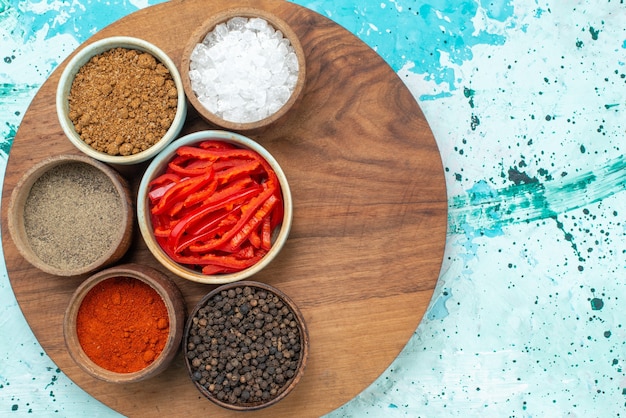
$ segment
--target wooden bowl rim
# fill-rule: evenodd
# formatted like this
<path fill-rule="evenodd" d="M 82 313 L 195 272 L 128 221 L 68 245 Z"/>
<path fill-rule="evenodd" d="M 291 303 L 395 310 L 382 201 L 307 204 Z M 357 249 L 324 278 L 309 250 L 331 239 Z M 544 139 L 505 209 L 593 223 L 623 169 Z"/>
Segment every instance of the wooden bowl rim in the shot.
<path fill-rule="evenodd" d="M 133 230 L 134 212 L 132 201 L 132 195 L 128 182 L 118 172 L 108 165 L 84 155 L 76 154 L 64 154 L 46 158 L 26 171 L 20 179 L 11 193 L 7 216 L 10 235 L 18 251 L 30 264 L 47 273 L 59 276 L 75 276 L 93 272 L 102 267 L 118 261 L 129 249 Z M 50 170 L 61 165 L 79 163 L 88 165 L 105 174 L 115 188 L 122 207 L 121 214 L 121 221 L 113 244 L 94 261 L 77 269 L 66 270 L 49 265 L 39 258 L 31 248 L 25 230 L 23 214 L 24 206 L 33 185 L 41 176 Z"/>
<path fill-rule="evenodd" d="M 299 98 L 303 90 L 306 78 L 306 62 L 304 50 L 298 36 L 286 21 L 268 11 L 252 7 L 235 7 L 223 10 L 208 18 L 193 32 L 183 50 L 181 61 L 181 69 L 180 73 L 185 94 L 190 103 L 203 119 L 216 126 L 233 131 L 248 131 L 265 127 L 277 121 L 287 114 Z M 206 35 L 218 25 L 234 17 L 259 17 L 265 20 L 277 30 L 281 31 L 284 37 L 290 41 L 298 60 L 298 79 L 290 98 L 279 110 L 265 118 L 254 122 L 237 122 L 226 120 L 209 111 L 198 99 L 192 88 L 189 76 L 190 56 L 196 44 L 202 42 Z"/>
<path fill-rule="evenodd" d="M 266 283 L 256 281 L 248 280 L 225 284 L 217 287 L 205 295 L 194 307 L 188 317 L 185 327 L 182 344 L 185 364 L 188 374 L 191 380 L 192 371 L 189 360 L 187 357 L 187 344 L 190 330 L 198 310 L 205 306 L 212 298 L 222 291 L 240 287 L 253 287 L 265 290 L 270 292 L 277 296 L 287 304 L 289 308 L 296 318 L 296 322 L 300 333 L 301 349 L 296 373 L 281 390 L 277 395 L 266 402 L 251 404 L 250 406 L 236 405 L 221 401 L 213 396 L 201 385 L 197 382 L 193 382 L 198 391 L 215 404 L 224 408 L 239 411 L 252 411 L 266 408 L 275 404 L 284 398 L 293 391 L 301 379 L 307 366 L 307 361 L 309 353 L 309 336 L 306 322 L 302 313 L 296 303 L 286 294 L 279 289 Z"/>
<path fill-rule="evenodd" d="M 173 360 L 178 351 L 183 335 L 186 318 L 186 310 L 184 298 L 180 290 L 172 280 L 163 273 L 149 266 L 133 263 L 125 263 L 97 272 L 82 282 L 72 295 L 65 312 L 63 322 L 63 333 L 66 347 L 74 362 L 84 371 L 97 379 L 112 383 L 129 383 L 141 381 L 156 376 L 165 370 Z M 169 334 L 164 348 L 154 361 L 145 368 L 135 372 L 127 373 L 119 373 L 108 370 L 94 363 L 86 354 L 80 345 L 76 331 L 76 320 L 79 309 L 85 297 L 97 284 L 117 277 L 126 277 L 141 281 L 147 284 L 158 293 L 165 304 L 168 313 L 169 325 Z"/>

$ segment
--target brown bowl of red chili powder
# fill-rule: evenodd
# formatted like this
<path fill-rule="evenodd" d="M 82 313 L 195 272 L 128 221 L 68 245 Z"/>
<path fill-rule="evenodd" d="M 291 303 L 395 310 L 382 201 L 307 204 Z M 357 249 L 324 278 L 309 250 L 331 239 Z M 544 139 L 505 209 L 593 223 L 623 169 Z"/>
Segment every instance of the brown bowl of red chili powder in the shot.
<path fill-rule="evenodd" d="M 183 333 L 186 309 L 183 297 L 179 289 L 169 277 L 154 268 L 137 264 L 123 264 L 99 272 L 91 276 L 76 289 L 66 310 L 63 327 L 66 346 L 71 356 L 81 369 L 95 378 L 114 383 L 127 383 L 140 381 L 156 376 L 167 368 L 179 350 Z"/>

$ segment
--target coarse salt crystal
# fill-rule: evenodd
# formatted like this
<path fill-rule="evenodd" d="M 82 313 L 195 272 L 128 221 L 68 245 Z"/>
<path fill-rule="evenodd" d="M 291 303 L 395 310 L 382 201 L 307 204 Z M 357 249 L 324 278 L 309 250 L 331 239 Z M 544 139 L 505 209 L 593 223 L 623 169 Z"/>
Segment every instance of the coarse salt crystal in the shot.
<path fill-rule="evenodd" d="M 298 77 L 299 66 L 296 54 L 288 39 L 284 38 L 282 32 L 273 28 L 266 20 L 259 18 L 234 17 L 223 23 L 218 24 L 193 50 L 190 59 L 190 79 L 193 90 L 199 100 L 209 111 L 226 120 L 239 123 L 255 122 L 270 116 L 281 108 L 289 99 L 295 87 Z"/>

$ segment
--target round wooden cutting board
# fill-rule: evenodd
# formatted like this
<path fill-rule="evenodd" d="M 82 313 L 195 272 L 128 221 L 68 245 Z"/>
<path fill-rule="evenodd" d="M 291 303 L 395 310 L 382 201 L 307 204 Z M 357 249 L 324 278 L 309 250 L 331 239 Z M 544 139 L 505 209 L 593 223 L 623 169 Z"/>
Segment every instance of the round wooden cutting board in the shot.
<path fill-rule="evenodd" d="M 391 363 L 415 331 L 429 303 L 439 274 L 446 239 L 447 203 L 444 177 L 440 156 L 432 132 L 413 96 L 395 73 L 373 50 L 339 25 L 303 7 L 279 0 L 243 1 L 176 0 L 143 9 L 116 22 L 93 36 L 88 42 L 114 35 L 137 36 L 158 45 L 179 65 L 185 43 L 193 30 L 212 14 L 228 7 L 253 6 L 271 11 L 290 24 L 300 38 L 307 57 L 307 78 L 302 98 L 285 118 L 267 130 L 248 135 L 271 151 L 282 166 L 291 185 L 294 202 L 294 222 L 288 242 L 276 260 L 252 279 L 272 284 L 291 297 L 302 310 L 310 331 L 310 358 L 303 378 L 293 393 L 270 409 L 245 414 L 249 416 L 293 417 L 320 416 L 342 406 L 373 382 Z M 103 403 L 128 416 L 233 416 L 202 397 L 186 374 L 181 353 L 164 374 L 139 384 L 117 385 L 97 381 L 78 369 L 65 348 L 62 331 L 63 314 L 72 293 L 85 277 L 65 278 L 47 275 L 28 264 L 18 253 L 7 230 L 6 211 L 12 190 L 24 171 L 50 154 L 79 153 L 62 134 L 55 112 L 55 90 L 65 63 L 56 69 L 35 97 L 15 137 L 6 172 L 2 198 L 2 240 L 10 282 L 27 321 L 48 355 L 74 382 Z M 139 262 L 162 269 L 152 257 L 136 229 L 133 244 L 122 262 Z M 214 287 L 174 278 L 185 296 L 188 310 Z M 146 163 L 136 167 L 115 167 L 130 180 L 136 190 Z M 190 111 L 184 133 L 211 128 Z"/>

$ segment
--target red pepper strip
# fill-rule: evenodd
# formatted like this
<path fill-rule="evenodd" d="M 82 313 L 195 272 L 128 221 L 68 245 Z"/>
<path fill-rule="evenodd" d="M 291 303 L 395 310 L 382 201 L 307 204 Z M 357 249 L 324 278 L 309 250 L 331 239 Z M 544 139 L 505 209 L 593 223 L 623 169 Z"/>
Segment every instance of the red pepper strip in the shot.
<path fill-rule="evenodd" d="M 228 216 L 221 221 L 218 229 L 214 229 L 214 236 L 217 237 L 222 235 L 228 229 L 237 223 L 241 215 L 241 207 L 244 203 L 241 203 L 229 210 Z M 203 223 L 199 225 L 193 226 L 186 231 L 188 235 L 204 235 L 202 240 L 206 240 L 209 227 Z M 227 229 L 220 230 L 219 228 L 225 228 Z"/>
<path fill-rule="evenodd" d="M 204 149 L 232 149 L 237 148 L 232 144 L 227 142 L 215 140 L 207 140 L 198 144 L 198 147 Z"/>
<path fill-rule="evenodd" d="M 216 200 L 208 204 L 204 204 L 196 209 L 191 211 L 174 226 L 168 239 L 168 246 L 173 249 L 177 248 L 184 232 L 193 224 L 201 219 L 208 214 L 224 207 L 229 204 L 235 203 L 259 193 L 259 189 L 256 187 L 239 191 L 222 199 Z"/>
<path fill-rule="evenodd" d="M 215 271 L 215 267 L 221 267 L 229 270 L 225 271 L 238 271 L 243 270 L 252 266 L 258 262 L 265 254 L 256 254 L 252 257 L 247 259 L 239 259 L 234 256 L 214 256 L 211 263 L 206 265 L 202 270 L 203 274 L 211 274 L 207 273 L 212 270 Z"/>
<path fill-rule="evenodd" d="M 148 196 L 151 202 L 152 203 L 164 196 L 165 193 L 176 184 L 176 182 L 172 182 L 155 188 L 151 190 L 148 194 Z"/>
<path fill-rule="evenodd" d="M 241 259 L 249 259 L 255 256 L 255 250 L 253 246 L 252 245 L 248 245 L 246 246 L 241 248 L 238 252 L 234 254 L 236 258 Z"/>
<path fill-rule="evenodd" d="M 167 172 L 152 180 L 148 185 L 150 188 L 168 183 L 174 182 L 175 183 L 179 182 L 181 180 L 180 176 L 177 175 L 173 173 Z"/>
<path fill-rule="evenodd" d="M 170 229 L 162 226 L 158 226 L 153 228 L 153 232 L 156 237 L 161 237 L 166 238 L 168 237 L 170 233 Z"/>
<path fill-rule="evenodd" d="M 192 176 L 201 175 L 206 172 L 210 168 L 213 163 L 210 161 L 203 160 L 199 163 L 191 163 L 185 166 L 179 165 L 174 163 L 173 161 L 168 164 L 168 168 L 170 172 L 181 175 L 187 175 Z"/>
<path fill-rule="evenodd" d="M 271 220 L 270 230 L 272 231 L 282 223 L 284 216 L 284 203 L 280 189 L 281 188 L 277 188 L 275 195 L 278 199 L 278 201 L 273 210 L 270 218 Z"/>
<path fill-rule="evenodd" d="M 169 211 L 168 210 L 168 215 L 171 217 L 175 217 L 183 210 L 184 206 L 184 202 L 180 201 L 176 201 L 171 207 Z"/>
<path fill-rule="evenodd" d="M 247 221 L 237 233 L 230 241 L 226 248 L 231 249 L 233 253 L 235 249 L 239 248 L 248 237 L 252 231 L 258 227 L 270 213 L 277 201 L 276 195 L 272 194 L 267 199 L 251 218 Z"/>
<path fill-rule="evenodd" d="M 252 150 L 239 148 L 227 149 L 204 149 L 188 146 L 182 146 L 177 150 L 177 154 L 182 157 L 190 157 L 200 159 L 208 159 L 212 161 L 220 159 L 226 159 L 241 158 L 253 160 L 263 160 L 263 158 L 256 152 Z"/>
<path fill-rule="evenodd" d="M 238 205 L 230 211 L 227 211 L 204 224 L 195 231 L 184 236 L 180 241 L 176 247 L 172 247 L 172 250 L 177 253 L 181 252 L 194 242 L 202 241 L 208 238 L 214 237 L 219 229 L 236 223 L 236 220 L 229 222 L 223 222 L 228 218 L 238 211 L 240 210 L 241 205 Z"/>
<path fill-rule="evenodd" d="M 177 201 L 204 186 L 207 182 L 211 180 L 213 176 L 213 170 L 209 170 L 205 175 L 190 178 L 182 181 L 167 191 L 165 194 L 152 209 L 151 212 L 156 215 L 164 213 L 174 205 Z"/>
<path fill-rule="evenodd" d="M 262 243 L 261 242 L 261 234 L 259 234 L 258 230 L 254 229 L 250 234 L 248 238 L 250 244 L 256 248 L 260 248 Z"/>
<path fill-rule="evenodd" d="M 262 238 L 261 242 L 262 248 L 268 251 L 271 247 L 271 218 L 270 216 L 266 216 L 263 221 L 261 238 Z"/>
<path fill-rule="evenodd" d="M 181 264 L 199 266 L 211 265 L 223 267 L 235 270 L 241 270 L 249 267 L 253 265 L 265 255 L 266 251 L 257 251 L 253 257 L 241 259 L 236 257 L 235 255 L 220 255 L 211 253 L 197 256 L 184 256 L 177 254 L 167 254 L 176 262 Z"/>
<path fill-rule="evenodd" d="M 241 160 L 237 160 L 233 159 L 231 160 L 220 160 L 213 162 L 212 167 L 216 172 L 219 172 L 229 168 L 231 168 L 239 164 Z"/>
<path fill-rule="evenodd" d="M 203 201 L 201 205 L 208 205 L 213 203 L 218 202 L 228 197 L 251 188 L 255 190 L 259 193 L 263 192 L 263 187 L 260 185 L 253 182 L 248 178 L 244 178 L 225 187 L 216 192 Z"/>
<path fill-rule="evenodd" d="M 224 184 L 229 182 L 243 175 L 255 173 L 259 169 L 260 165 L 259 161 L 252 161 L 239 165 L 235 166 L 229 169 L 224 170 L 216 173 L 216 179 L 220 184 Z"/>
<path fill-rule="evenodd" d="M 263 204 L 275 191 L 271 188 L 267 188 L 260 194 L 251 199 L 247 204 L 242 207 L 242 215 L 237 224 L 229 231 L 217 239 L 209 241 L 201 245 L 192 245 L 188 248 L 193 252 L 202 253 L 208 252 L 220 247 L 231 240 Z"/>
<path fill-rule="evenodd" d="M 190 194 L 185 198 L 183 203 L 186 208 L 192 207 L 195 204 L 204 200 L 214 194 L 218 186 L 217 181 L 214 180 L 201 190 L 195 192 Z"/>

